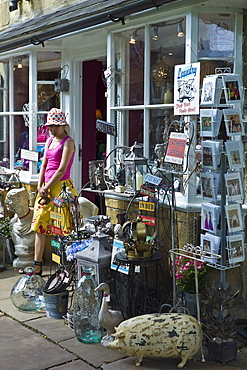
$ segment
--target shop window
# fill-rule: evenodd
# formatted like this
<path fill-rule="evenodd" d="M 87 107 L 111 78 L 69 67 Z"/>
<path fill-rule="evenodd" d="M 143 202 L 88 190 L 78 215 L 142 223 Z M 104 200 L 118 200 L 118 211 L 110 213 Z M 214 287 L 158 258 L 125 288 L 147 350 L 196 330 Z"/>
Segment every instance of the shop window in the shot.
<path fill-rule="evenodd" d="M 108 81 L 115 79 L 115 106 L 126 105 L 138 105 L 144 103 L 144 51 L 145 46 L 144 37 L 144 28 L 143 27 L 123 32 L 115 36 L 115 64 L 112 72 L 110 66 L 108 73 L 112 74 L 109 76 Z"/>
<path fill-rule="evenodd" d="M 13 69 L 14 91 L 14 111 L 22 111 L 23 105 L 29 101 L 29 56 L 27 55 L 20 55 L 18 56 L 13 58 Z"/>
<path fill-rule="evenodd" d="M 150 104 L 168 104 L 173 103 L 173 91 L 174 65 L 183 64 L 185 60 L 185 35 L 183 30 L 185 30 L 185 19 L 181 18 L 179 19 L 166 22 L 162 22 L 151 25 L 151 37 L 150 64 L 151 68 L 150 73 Z"/>
<path fill-rule="evenodd" d="M 235 19 L 234 14 L 223 13 L 219 14 L 215 13 L 210 14 L 208 13 L 199 14 L 199 21 L 198 44 L 198 58 L 229 58 L 234 57 L 234 51 L 235 29 Z"/>

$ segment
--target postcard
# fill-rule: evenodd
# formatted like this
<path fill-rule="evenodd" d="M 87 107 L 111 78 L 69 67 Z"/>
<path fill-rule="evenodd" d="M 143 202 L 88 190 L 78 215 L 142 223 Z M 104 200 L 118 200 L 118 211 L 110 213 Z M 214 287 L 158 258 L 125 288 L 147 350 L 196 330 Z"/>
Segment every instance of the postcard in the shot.
<path fill-rule="evenodd" d="M 216 202 L 217 198 L 219 183 L 220 178 L 220 174 L 211 172 L 205 172 L 207 173 L 202 173 L 200 174 L 201 192 L 203 199 Z"/>
<path fill-rule="evenodd" d="M 243 144 L 241 140 L 237 140 L 239 141 L 227 141 L 225 142 L 225 146 L 228 162 L 230 169 L 234 170 L 243 168 L 244 151 Z"/>
<path fill-rule="evenodd" d="M 222 77 L 224 90 L 225 94 L 226 103 L 228 104 L 230 103 L 241 102 L 242 100 L 242 81 L 240 75 L 230 74 L 224 74 Z"/>
<path fill-rule="evenodd" d="M 219 254 L 219 250 L 221 239 L 221 237 L 214 235 L 206 233 L 207 234 L 201 234 L 200 240 L 201 238 L 201 243 L 202 259 L 210 263 L 215 264 L 216 264 L 217 260 L 217 258 L 213 255 L 218 254 Z"/>
<path fill-rule="evenodd" d="M 221 141 L 217 141 L 205 140 L 201 142 L 202 150 L 202 167 L 205 168 L 212 169 L 216 170 L 218 166 L 220 157 L 220 153 L 222 144 Z"/>
<path fill-rule="evenodd" d="M 226 205 L 225 204 L 225 208 L 227 223 L 229 233 L 233 233 L 235 232 L 242 231 L 244 228 L 243 217 L 242 212 L 242 208 L 241 204 L 237 203 L 232 204 Z"/>
<path fill-rule="evenodd" d="M 220 102 L 220 98 L 222 91 L 223 86 L 222 81 L 217 75 L 213 75 L 211 76 L 206 76 L 203 80 L 203 84 L 201 98 L 201 105 L 218 105 Z"/>
<path fill-rule="evenodd" d="M 216 109 L 200 109 L 200 133 L 202 137 L 215 137 L 219 134 L 219 130 L 221 122 L 222 116 L 222 110 Z"/>
<path fill-rule="evenodd" d="M 244 236 L 244 232 L 243 232 L 232 235 L 226 237 L 227 245 L 228 257 L 230 265 L 232 263 L 234 263 L 241 262 L 245 260 L 245 255 Z"/>
<path fill-rule="evenodd" d="M 224 119 L 226 128 L 226 132 L 228 136 L 244 135 L 244 128 L 241 111 L 240 108 L 238 109 L 223 109 Z"/>
<path fill-rule="evenodd" d="M 221 207 L 217 205 L 215 205 L 211 203 L 202 203 L 201 208 L 201 229 L 215 234 L 216 233 L 220 215 L 221 211 Z"/>
<path fill-rule="evenodd" d="M 228 199 L 230 202 L 234 201 L 238 201 L 242 202 L 244 198 L 243 178 L 243 173 L 238 171 L 238 172 L 233 172 L 227 173 L 223 176 L 225 177 L 225 182 L 227 191 Z"/>

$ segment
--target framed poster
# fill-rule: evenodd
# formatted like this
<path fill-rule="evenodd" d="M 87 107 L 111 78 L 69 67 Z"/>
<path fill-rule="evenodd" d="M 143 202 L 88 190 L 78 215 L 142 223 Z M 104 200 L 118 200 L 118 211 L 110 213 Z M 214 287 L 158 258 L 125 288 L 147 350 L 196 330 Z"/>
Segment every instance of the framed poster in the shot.
<path fill-rule="evenodd" d="M 195 115 L 199 114 L 199 95 L 200 73 L 200 63 L 189 63 L 191 64 L 176 65 L 174 72 L 174 115 Z"/>
<path fill-rule="evenodd" d="M 237 232 L 243 230 L 244 226 L 243 222 L 242 209 L 241 205 L 238 203 L 233 203 L 235 204 L 225 205 L 225 208 L 227 223 L 229 233 L 232 233 Z"/>
<path fill-rule="evenodd" d="M 240 109 L 224 109 L 223 111 L 225 124 L 226 130 L 227 135 L 229 136 L 244 135 L 244 129 L 242 117 Z"/>
<path fill-rule="evenodd" d="M 245 260 L 245 255 L 244 236 L 244 232 L 243 232 L 228 236 L 226 238 L 227 243 L 227 247 L 229 263 L 234 263 L 241 262 Z"/>

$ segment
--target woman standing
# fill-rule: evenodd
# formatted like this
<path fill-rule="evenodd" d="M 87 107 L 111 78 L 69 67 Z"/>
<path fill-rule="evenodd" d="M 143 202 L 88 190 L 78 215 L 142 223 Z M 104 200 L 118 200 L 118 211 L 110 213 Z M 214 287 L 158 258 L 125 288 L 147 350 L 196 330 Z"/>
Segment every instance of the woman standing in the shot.
<path fill-rule="evenodd" d="M 38 192 L 34 207 L 34 214 L 32 222 L 32 230 L 36 232 L 35 241 L 35 250 L 33 266 L 36 274 L 42 275 L 42 263 L 46 240 L 46 235 L 52 235 L 52 221 L 50 217 L 50 212 L 57 209 L 53 202 L 54 197 L 59 197 L 62 192 L 64 182 L 67 190 L 71 192 L 76 196 L 77 194 L 70 177 L 70 171 L 74 160 L 75 148 L 74 140 L 68 135 L 65 129 L 68 125 L 66 120 L 65 113 L 59 109 L 54 108 L 49 111 L 46 125 L 48 125 L 52 137 L 47 140 L 37 188 Z M 72 216 L 68 208 L 63 207 L 62 210 L 63 219 L 61 227 L 63 235 L 69 235 L 73 230 Z"/>

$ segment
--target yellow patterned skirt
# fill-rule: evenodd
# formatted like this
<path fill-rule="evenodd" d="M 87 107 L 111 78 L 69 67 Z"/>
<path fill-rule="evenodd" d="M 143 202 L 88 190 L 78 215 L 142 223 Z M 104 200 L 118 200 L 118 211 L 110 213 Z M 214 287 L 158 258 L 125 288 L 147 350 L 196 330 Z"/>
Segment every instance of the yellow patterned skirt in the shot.
<path fill-rule="evenodd" d="M 65 182 L 66 187 L 66 191 L 70 194 L 70 192 L 76 196 L 78 195 L 74 187 L 71 179 L 66 180 L 60 181 L 48 190 L 50 202 L 45 205 L 39 204 L 39 200 L 42 198 L 38 195 L 36 198 L 34 206 L 34 213 L 31 227 L 33 231 L 44 234 L 49 235 L 56 235 L 61 231 L 61 235 L 65 236 L 70 234 L 74 229 L 74 224 L 72 215 L 71 210 L 71 205 L 68 201 L 64 201 L 61 206 L 55 205 L 59 203 L 59 199 L 54 205 L 54 197 L 61 198 L 62 194 L 62 186 Z M 69 199 L 71 199 L 71 195 L 64 195 Z"/>

